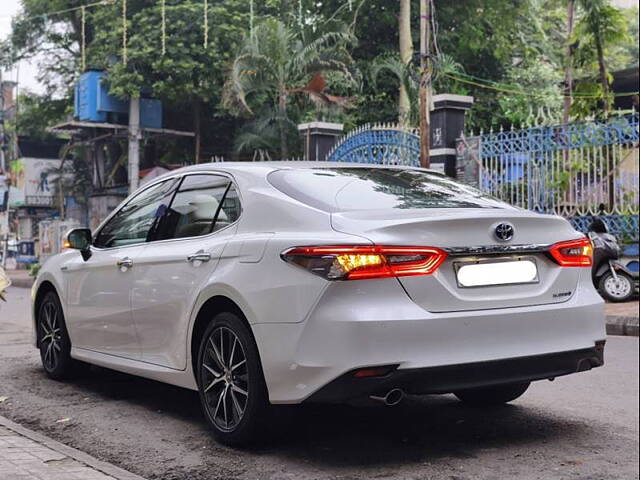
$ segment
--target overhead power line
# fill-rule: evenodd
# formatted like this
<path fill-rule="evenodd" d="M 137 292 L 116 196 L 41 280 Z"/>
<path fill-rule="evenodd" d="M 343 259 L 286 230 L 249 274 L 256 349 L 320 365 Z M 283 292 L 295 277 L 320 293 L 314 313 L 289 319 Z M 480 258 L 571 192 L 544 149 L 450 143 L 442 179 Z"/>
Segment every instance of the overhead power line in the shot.
<path fill-rule="evenodd" d="M 464 83 L 476 86 L 482 88 L 500 92 L 532 97 L 547 97 L 551 95 L 548 93 L 540 93 L 524 91 L 512 86 L 504 85 L 485 79 L 481 79 L 468 75 L 459 73 L 455 75 L 450 73 L 444 72 L 442 75 L 451 79 Z M 603 97 L 601 95 L 589 94 L 582 94 L 578 92 L 574 92 L 572 96 L 574 98 L 593 98 L 595 99 Z M 622 92 L 613 94 L 614 97 L 622 97 L 638 95 L 640 92 L 636 91 L 634 92 Z M 557 97 L 563 97 L 566 95 L 558 94 Z"/>
<path fill-rule="evenodd" d="M 86 9 L 101 6 L 122 4 L 123 42 L 123 59 L 126 64 L 127 48 L 126 0 L 99 0 L 83 5 L 19 18 L 24 21 L 39 19 L 46 19 L 60 15 L 80 11 L 82 22 L 82 43 L 85 44 Z M 531 97 L 548 97 L 549 93 L 539 93 L 522 90 L 515 86 L 502 84 L 489 79 L 485 79 L 468 74 L 459 72 L 455 74 L 443 72 L 442 75 L 456 81 L 489 90 L 505 93 Z M 433 40 L 436 57 L 441 53 L 437 43 L 437 35 L 438 25 L 435 20 L 433 0 L 427 0 L 430 13 L 426 19 L 432 32 L 430 36 Z M 166 9 L 165 0 L 160 0 L 161 14 L 161 32 L 162 54 L 166 53 Z M 585 94 L 574 91 L 572 95 L 558 94 L 558 97 L 602 99 L 602 95 L 592 94 Z M 207 21 L 208 1 L 203 0 L 204 20 L 204 39 L 203 43 L 206 49 L 208 41 Z M 625 97 L 639 95 L 639 91 L 621 92 L 612 94 L 613 97 Z M 86 45 L 81 45 L 82 64 L 85 65 Z M 0 15 L 0 18 L 12 18 L 12 15 Z"/>
<path fill-rule="evenodd" d="M 115 4 L 117 0 L 100 0 L 95 2 L 89 3 L 85 5 L 54 11 L 31 15 L 25 17 L 21 17 L 22 20 L 45 19 L 55 16 L 72 12 L 77 11 L 88 8 L 105 5 L 111 5 Z M 1 15 L 2 17 L 9 18 L 14 17 L 11 15 Z"/>

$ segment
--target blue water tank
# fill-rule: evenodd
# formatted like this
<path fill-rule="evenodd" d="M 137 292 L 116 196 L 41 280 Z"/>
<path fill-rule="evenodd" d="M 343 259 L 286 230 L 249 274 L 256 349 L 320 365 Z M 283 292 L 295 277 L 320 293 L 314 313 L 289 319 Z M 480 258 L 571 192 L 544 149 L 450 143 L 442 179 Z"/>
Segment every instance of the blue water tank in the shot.
<path fill-rule="evenodd" d="M 94 71 L 89 71 L 82 74 L 75 88 L 74 110 L 74 116 L 81 121 L 96 122 L 105 122 L 107 119 L 107 112 L 98 110 L 98 102 L 100 83 L 100 79 L 104 76 L 104 72 Z"/>
<path fill-rule="evenodd" d="M 101 78 L 100 76 L 97 92 L 98 92 L 97 103 L 97 108 L 98 112 L 115 113 L 128 114 L 129 106 L 129 102 L 125 100 L 121 100 L 114 96 L 109 94 L 107 85 L 104 79 L 106 76 L 103 72 Z"/>
<path fill-rule="evenodd" d="M 102 71 L 89 71 L 82 74 L 78 82 L 75 87 L 74 112 L 74 116 L 81 121 L 96 122 L 101 122 L 114 121 L 109 114 L 128 114 L 129 106 L 129 102 L 125 100 L 121 100 L 113 95 L 109 94 L 108 87 L 105 81 L 106 73 Z"/>

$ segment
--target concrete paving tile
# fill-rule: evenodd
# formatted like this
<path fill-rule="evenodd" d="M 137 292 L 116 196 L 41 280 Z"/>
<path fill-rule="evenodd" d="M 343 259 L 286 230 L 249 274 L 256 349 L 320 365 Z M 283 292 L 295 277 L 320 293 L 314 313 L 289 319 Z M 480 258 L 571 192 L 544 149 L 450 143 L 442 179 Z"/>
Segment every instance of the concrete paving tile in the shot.
<path fill-rule="evenodd" d="M 0 480 L 112 480 L 140 478 L 106 463 L 100 462 L 87 455 L 53 441 L 47 438 L 29 431 L 19 426 L 15 426 L 16 431 L 4 426 L 0 426 Z M 9 428 L 14 424 L 0 417 Z M 114 476 L 103 473 L 101 470 L 112 472 Z M 25 431 L 24 436 L 16 432 Z"/>

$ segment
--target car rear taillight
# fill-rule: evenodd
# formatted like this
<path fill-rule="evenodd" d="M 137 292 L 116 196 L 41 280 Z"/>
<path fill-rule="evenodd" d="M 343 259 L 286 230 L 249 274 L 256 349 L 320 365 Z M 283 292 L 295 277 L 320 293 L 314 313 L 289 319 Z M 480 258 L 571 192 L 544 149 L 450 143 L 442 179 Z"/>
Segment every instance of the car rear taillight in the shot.
<path fill-rule="evenodd" d="M 286 261 L 297 265 L 306 269 L 310 272 L 330 280 L 347 280 L 381 278 L 417 275 L 428 275 L 434 273 L 447 257 L 446 251 L 433 247 L 377 246 L 308 246 L 306 247 L 294 247 L 282 253 L 282 258 Z"/>
<path fill-rule="evenodd" d="M 576 240 L 566 241 L 554 244 L 549 251 L 554 260 L 560 265 L 564 267 L 590 267 L 593 263 L 593 247 L 591 241 L 587 238 L 584 238 Z"/>

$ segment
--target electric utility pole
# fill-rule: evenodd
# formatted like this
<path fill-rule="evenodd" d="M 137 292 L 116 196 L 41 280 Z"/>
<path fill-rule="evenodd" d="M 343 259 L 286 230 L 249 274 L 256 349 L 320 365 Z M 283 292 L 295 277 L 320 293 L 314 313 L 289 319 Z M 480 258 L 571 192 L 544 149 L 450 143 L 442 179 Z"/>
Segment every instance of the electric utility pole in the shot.
<path fill-rule="evenodd" d="M 5 90 L 2 76 L 2 72 L 0 69 L 0 169 L 6 176 L 6 163 L 4 151 L 5 144 L 4 125 L 4 113 L 5 107 L 4 96 Z"/>
<path fill-rule="evenodd" d="M 5 108 L 4 99 L 4 87 L 2 75 L 2 71 L 0 68 L 0 173 L 6 178 L 7 174 L 4 150 L 5 144 L 4 121 L 4 112 Z M 5 230 L 5 234 L 2 240 L 2 261 L 0 266 L 4 268 L 6 265 L 6 261 L 8 250 L 9 233 L 8 228 L 9 222 L 8 197 L 6 197 L 7 203 L 5 206 L 4 219 L 0 218 L 0 221 L 5 222 L 5 228 L 0 228 L 0 231 Z M 2 201 L 4 204 L 5 198 L 1 198 Z M 8 189 L 8 182 L 6 182 L 6 186 Z M 2 195 L 4 197 L 4 193 L 2 190 Z"/>
<path fill-rule="evenodd" d="M 420 49 L 421 69 L 419 93 L 420 123 L 420 164 L 422 168 L 430 168 L 430 138 L 429 115 L 429 106 L 430 102 L 429 97 L 431 86 L 430 29 L 430 0 L 420 0 Z"/>
<path fill-rule="evenodd" d="M 139 170 L 140 142 L 140 98 L 131 97 L 130 100 L 129 114 L 128 145 L 128 163 L 129 185 L 129 194 L 137 190 L 139 183 Z"/>

